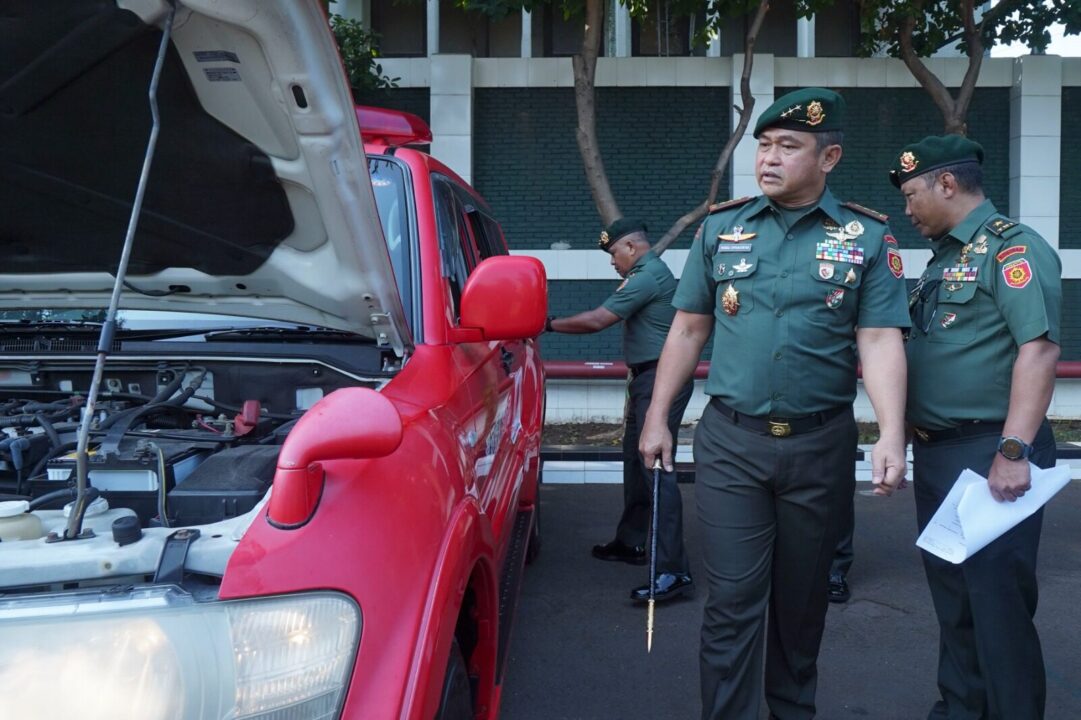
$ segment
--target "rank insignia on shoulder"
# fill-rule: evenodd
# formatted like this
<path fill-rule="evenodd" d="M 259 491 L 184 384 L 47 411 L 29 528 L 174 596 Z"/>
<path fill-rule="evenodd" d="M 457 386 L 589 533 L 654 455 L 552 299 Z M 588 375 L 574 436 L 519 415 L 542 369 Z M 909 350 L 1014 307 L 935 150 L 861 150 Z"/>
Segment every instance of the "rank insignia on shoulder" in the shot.
<path fill-rule="evenodd" d="M 745 196 L 740 198 L 729 200 L 725 202 L 717 203 L 709 206 L 708 214 L 711 214 L 731 208 L 740 206 L 754 199 L 752 196 Z"/>
<path fill-rule="evenodd" d="M 1007 231 L 1017 226 L 1017 223 L 1003 218 L 997 218 L 989 222 L 988 222 L 986 226 L 990 231 L 999 236 L 1003 236 Z"/>
<path fill-rule="evenodd" d="M 888 221 L 888 216 L 875 210 L 866 207 L 850 201 L 842 204 L 850 209 L 884 223 Z"/>
<path fill-rule="evenodd" d="M 1008 258 L 1014 255 L 1020 254 L 1024 254 L 1028 247 L 1024 245 L 1014 245 L 1003 250 L 996 255 L 996 261 L 1003 262 Z"/>

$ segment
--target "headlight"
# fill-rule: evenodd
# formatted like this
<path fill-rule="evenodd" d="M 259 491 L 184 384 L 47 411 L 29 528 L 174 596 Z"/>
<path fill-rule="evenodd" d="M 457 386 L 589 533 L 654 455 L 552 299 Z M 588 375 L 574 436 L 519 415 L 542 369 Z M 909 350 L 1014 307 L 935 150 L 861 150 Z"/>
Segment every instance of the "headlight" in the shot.
<path fill-rule="evenodd" d="M 86 720 L 274 720 L 327 719 L 339 716 L 360 633 L 361 619 L 358 607 L 347 597 L 327 592 L 251 600 L 199 603 L 175 588 L 150 588 L 120 594 L 84 593 L 47 597 L 26 596 L 0 602 L 0 696 L 5 717 L 34 719 L 71 716 Z"/>

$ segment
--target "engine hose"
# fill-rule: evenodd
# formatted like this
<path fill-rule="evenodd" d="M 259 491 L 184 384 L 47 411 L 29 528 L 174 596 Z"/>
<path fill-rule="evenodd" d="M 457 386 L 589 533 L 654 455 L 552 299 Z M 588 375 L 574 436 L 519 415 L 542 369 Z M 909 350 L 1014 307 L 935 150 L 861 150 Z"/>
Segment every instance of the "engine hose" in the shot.
<path fill-rule="evenodd" d="M 55 448 L 61 446 L 61 441 L 59 435 L 51 421 L 42 414 L 38 412 L 35 416 L 36 421 L 42 428 L 49 439 L 51 448 Z"/>
<path fill-rule="evenodd" d="M 63 489 L 52 491 L 33 499 L 29 503 L 29 509 L 33 510 L 37 509 L 61 499 L 66 500 L 71 500 L 76 498 L 77 493 L 75 487 L 65 487 Z"/>

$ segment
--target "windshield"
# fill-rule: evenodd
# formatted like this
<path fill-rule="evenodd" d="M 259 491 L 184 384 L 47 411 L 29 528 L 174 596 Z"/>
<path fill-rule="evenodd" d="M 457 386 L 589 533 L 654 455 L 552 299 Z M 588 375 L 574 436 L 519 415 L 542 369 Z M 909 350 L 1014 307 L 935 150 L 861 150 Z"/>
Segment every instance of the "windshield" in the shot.
<path fill-rule="evenodd" d="M 405 174 L 403 168 L 389 158 L 369 157 L 369 168 L 374 194 L 405 315 L 413 331 L 413 279 L 411 274 L 413 270 L 411 233 L 412 221 Z"/>

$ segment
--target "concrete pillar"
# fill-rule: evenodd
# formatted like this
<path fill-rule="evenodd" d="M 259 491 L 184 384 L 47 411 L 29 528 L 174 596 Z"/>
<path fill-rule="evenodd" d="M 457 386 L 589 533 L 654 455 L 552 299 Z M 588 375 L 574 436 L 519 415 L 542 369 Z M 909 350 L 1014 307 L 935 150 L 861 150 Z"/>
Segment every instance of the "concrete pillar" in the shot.
<path fill-rule="evenodd" d="M 755 53 L 753 70 L 750 81 L 751 92 L 755 99 L 753 112 L 743 137 L 735 149 L 731 162 L 732 198 L 759 195 L 760 191 L 755 180 L 754 165 L 756 150 L 756 142 L 752 135 L 755 123 L 762 112 L 774 102 L 774 55 Z M 743 70 L 744 54 L 733 55 L 731 67 L 731 88 L 733 105 L 743 105 L 740 96 L 740 82 Z M 733 108 L 731 112 L 731 126 L 734 130 L 740 118 L 739 113 Z"/>
<path fill-rule="evenodd" d="M 440 52 L 440 45 L 439 41 L 440 37 L 440 0 L 427 0 L 426 8 L 427 20 L 427 54 L 432 57 Z"/>
<path fill-rule="evenodd" d="M 473 87 L 472 78 L 473 58 L 469 55 L 446 54 L 430 56 L 430 112 L 433 141 L 431 145 L 431 154 L 452 169 L 468 182 L 472 182 Z"/>
<path fill-rule="evenodd" d="M 1035 229 L 1056 249 L 1059 244 L 1062 120 L 1062 59 L 1058 56 L 1023 56 L 1015 59 L 1013 67 L 1013 82 L 1010 93 L 1010 215 Z"/>
<path fill-rule="evenodd" d="M 797 57 L 804 58 L 808 58 L 815 57 L 815 18 L 813 15 L 808 18 L 799 18 L 797 21 Z"/>
<path fill-rule="evenodd" d="M 712 31 L 706 53 L 707 57 L 721 57 L 721 39 L 719 30 Z M 711 26 L 717 19 L 717 13 L 709 13 L 707 21 Z"/>
<path fill-rule="evenodd" d="M 339 0 L 330 7 L 330 12 L 338 14 L 345 18 L 358 20 L 366 28 L 371 29 L 371 4 L 370 0 Z"/>
<path fill-rule="evenodd" d="M 527 58 L 533 57 L 532 40 L 532 14 L 523 8 L 521 12 L 521 58 Z"/>
<path fill-rule="evenodd" d="M 630 57 L 632 53 L 631 31 L 631 27 L 632 20 L 629 8 L 621 2 L 615 2 L 614 22 L 615 32 L 615 57 Z"/>

